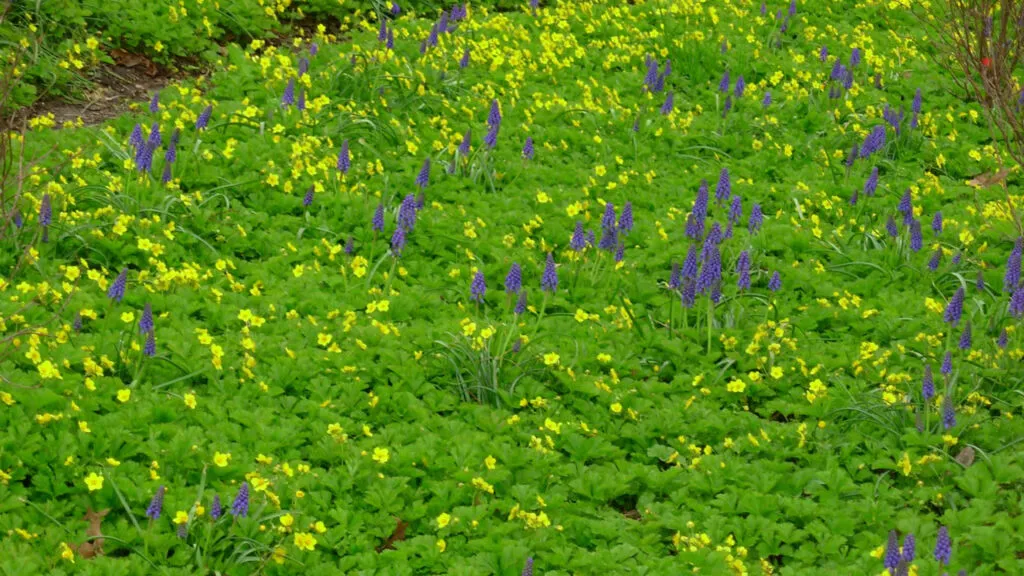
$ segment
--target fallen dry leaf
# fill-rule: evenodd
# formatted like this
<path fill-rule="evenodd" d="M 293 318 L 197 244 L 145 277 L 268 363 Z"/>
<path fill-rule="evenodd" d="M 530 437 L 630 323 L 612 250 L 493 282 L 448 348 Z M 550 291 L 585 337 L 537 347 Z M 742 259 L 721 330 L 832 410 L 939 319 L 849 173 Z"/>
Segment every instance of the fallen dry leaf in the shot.
<path fill-rule="evenodd" d="M 1009 173 L 1009 169 L 1004 168 L 995 173 L 984 173 L 967 182 L 970 185 L 979 188 L 988 188 L 1000 184 L 1004 185 Z"/>

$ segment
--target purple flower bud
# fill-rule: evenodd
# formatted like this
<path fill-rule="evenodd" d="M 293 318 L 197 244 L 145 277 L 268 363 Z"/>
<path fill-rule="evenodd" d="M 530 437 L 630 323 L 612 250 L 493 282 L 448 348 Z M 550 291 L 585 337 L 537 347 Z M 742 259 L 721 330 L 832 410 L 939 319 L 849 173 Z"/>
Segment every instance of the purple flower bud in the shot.
<path fill-rule="evenodd" d="M 513 311 L 515 315 L 522 315 L 527 309 L 527 295 L 526 291 L 520 291 L 517 300 L 515 307 Z"/>
<path fill-rule="evenodd" d="M 571 249 L 577 252 L 582 251 L 586 246 L 586 242 L 583 225 L 582 221 L 577 221 L 569 244 Z"/>
<path fill-rule="evenodd" d="M 219 519 L 223 514 L 223 510 L 219 495 L 215 494 L 212 501 L 210 509 L 210 514 L 211 518 L 215 521 Z"/>
<path fill-rule="evenodd" d="M 467 46 L 464 51 L 463 55 L 459 61 L 459 67 L 463 69 L 467 68 L 470 63 L 470 48 Z"/>
<path fill-rule="evenodd" d="M 872 170 L 864 185 L 863 189 L 865 196 L 872 197 L 875 193 L 877 188 L 879 177 L 878 167 L 876 165 Z"/>
<path fill-rule="evenodd" d="M 1020 283 L 1022 263 L 1022 256 L 1024 256 L 1024 239 L 1018 238 L 1008 258 L 1004 278 L 1003 292 L 1012 293 Z"/>
<path fill-rule="evenodd" d="M 820 49 L 819 54 L 819 58 L 821 62 L 823 62 L 827 61 L 828 55 L 828 47 L 823 45 Z"/>
<path fill-rule="evenodd" d="M 143 134 L 141 126 L 137 123 L 134 127 L 130 135 L 129 141 L 130 145 L 134 147 L 137 151 L 144 144 Z"/>
<path fill-rule="evenodd" d="M 492 99 L 487 119 L 487 125 L 493 127 L 501 125 L 502 117 L 497 99 Z"/>
<path fill-rule="evenodd" d="M 891 215 L 890 215 L 887 220 L 885 227 L 888 235 L 894 238 L 898 236 L 899 232 L 895 221 Z"/>
<path fill-rule="evenodd" d="M 49 193 L 44 193 L 40 203 L 39 218 L 39 223 L 43 230 L 43 235 L 42 242 L 48 242 L 48 227 L 52 222 L 52 214 L 51 199 Z"/>
<path fill-rule="evenodd" d="M 685 279 L 689 279 L 696 280 L 699 271 L 696 246 L 692 243 L 689 248 L 681 270 L 682 276 Z"/>
<path fill-rule="evenodd" d="M 197 130 L 202 130 L 207 128 L 210 119 L 212 114 L 212 105 L 207 105 L 204 109 L 199 115 L 196 121 L 195 126 Z"/>
<path fill-rule="evenodd" d="M 997 339 L 997 346 L 1001 349 L 1005 350 L 1008 345 L 1008 333 L 1006 329 L 1007 328 L 1003 328 L 1000 333 Z"/>
<path fill-rule="evenodd" d="M 143 350 L 143 354 L 148 357 L 154 357 L 156 353 L 155 337 L 155 333 L 151 330 L 147 335 L 147 336 Z"/>
<path fill-rule="evenodd" d="M 788 14 L 790 17 L 795 16 L 797 11 L 797 7 L 796 0 L 791 0 L 789 6 L 788 10 Z"/>
<path fill-rule="evenodd" d="M 984 292 L 985 288 L 985 283 L 983 271 L 979 270 L 977 275 L 975 284 L 976 288 L 979 292 Z M 956 255 L 959 256 L 959 253 Z"/>
<path fill-rule="evenodd" d="M 947 351 L 944 355 L 942 363 L 940 367 L 940 373 L 945 376 L 949 376 L 953 370 L 952 359 L 952 355 L 950 351 Z"/>
<path fill-rule="evenodd" d="M 381 17 L 378 31 L 377 38 L 378 42 L 385 42 L 387 38 L 388 33 L 387 20 Z"/>
<path fill-rule="evenodd" d="M 463 157 L 467 157 L 470 151 L 471 141 L 471 130 L 467 130 L 457 150 L 458 154 Z"/>
<path fill-rule="evenodd" d="M 240 487 L 235 499 L 232 505 L 231 514 L 236 517 L 245 517 L 248 515 L 249 503 L 249 486 L 247 482 L 243 482 Z"/>
<path fill-rule="evenodd" d="M 399 257 L 406 244 L 406 228 L 402 226 L 397 226 L 395 231 L 391 239 L 391 251 L 396 258 Z"/>
<path fill-rule="evenodd" d="M 754 234 L 761 229 L 763 222 L 763 216 L 760 204 L 754 203 L 751 209 L 751 214 L 749 220 L 748 229 L 751 234 Z"/>
<path fill-rule="evenodd" d="M 391 5 L 391 13 L 396 16 L 400 14 L 402 10 L 401 9 L 396 0 L 392 0 Z"/>
<path fill-rule="evenodd" d="M 939 267 L 941 259 L 942 253 L 941 247 L 938 247 L 935 251 L 930 259 L 929 258 L 928 267 L 931 271 L 935 271 Z"/>
<path fill-rule="evenodd" d="M 430 159 L 428 156 L 424 161 L 423 165 L 416 178 L 415 183 L 420 189 L 425 189 L 429 183 L 430 169 Z"/>
<path fill-rule="evenodd" d="M 348 172 L 351 166 L 351 157 L 349 147 L 349 143 L 347 139 L 344 139 L 341 145 L 336 164 L 336 168 L 344 174 Z"/>
<path fill-rule="evenodd" d="M 522 274 L 520 265 L 513 261 L 505 280 L 505 289 L 507 293 L 518 293 L 521 291 L 522 281 Z"/>
<path fill-rule="evenodd" d="M 372 218 L 371 226 L 373 231 L 378 232 L 383 232 L 385 227 L 384 218 L 384 208 L 383 203 L 379 203 L 376 209 Z"/>
<path fill-rule="evenodd" d="M 307 208 L 311 206 L 313 202 L 314 198 L 314 186 L 311 185 L 307 190 L 303 198 L 302 205 Z"/>
<path fill-rule="evenodd" d="M 522 157 L 527 160 L 532 160 L 534 157 L 534 143 L 532 137 L 527 137 L 524 143 L 522 153 Z"/>
<path fill-rule="evenodd" d="M 734 93 L 737 98 L 741 98 L 744 93 L 746 85 L 743 75 L 739 75 L 737 79 L 734 88 Z"/>
<path fill-rule="evenodd" d="M 764 108 L 768 108 L 772 102 L 772 98 L 771 93 L 770 91 L 766 91 L 764 96 L 762 100 L 762 107 Z"/>
<path fill-rule="evenodd" d="M 488 130 L 483 140 L 484 144 L 490 149 L 495 148 L 497 141 L 499 126 L 497 125 L 493 125 L 488 128 Z"/>
<path fill-rule="evenodd" d="M 521 576 L 533 576 L 533 569 L 534 561 L 532 557 L 528 557 L 526 561 L 525 565 L 522 571 Z"/>
<path fill-rule="evenodd" d="M 665 100 L 663 104 L 660 109 L 660 113 L 664 115 L 670 115 L 674 110 L 674 91 L 670 91 L 667 92 Z"/>
<path fill-rule="evenodd" d="M 678 263 L 674 262 L 672 266 L 672 271 L 668 283 L 668 287 L 672 290 L 676 290 L 680 288 L 682 284 L 682 276 L 681 269 Z"/>
<path fill-rule="evenodd" d="M 941 212 L 937 211 L 934 215 L 932 220 L 931 225 L 933 232 L 937 235 L 941 233 L 943 229 L 943 217 Z"/>
<path fill-rule="evenodd" d="M 159 486 L 152 499 L 146 511 L 146 516 L 152 520 L 156 520 L 159 519 L 161 514 L 164 500 L 165 486 Z"/>
<path fill-rule="evenodd" d="M 633 215 L 632 203 L 628 201 L 624 203 L 623 209 L 618 221 L 618 228 L 625 233 L 627 233 L 633 229 L 634 224 Z"/>
<path fill-rule="evenodd" d="M 607 229 L 615 227 L 616 215 L 613 203 L 607 202 L 601 221 L 601 227 Z"/>
<path fill-rule="evenodd" d="M 295 104 L 295 82 L 294 78 L 290 78 L 286 87 L 282 95 L 281 101 L 281 105 L 287 107 Z"/>
<path fill-rule="evenodd" d="M 962 333 L 959 340 L 958 345 L 960 349 L 965 351 L 970 350 L 972 343 L 972 330 L 970 321 L 967 321 L 964 326 Z"/>
<path fill-rule="evenodd" d="M 899 563 L 900 557 L 900 553 L 897 533 L 896 530 L 891 530 L 889 533 L 883 560 L 884 567 L 889 570 L 891 574 L 894 574 L 896 568 Z"/>
<path fill-rule="evenodd" d="M 479 303 L 483 303 L 486 290 L 486 284 L 484 275 L 482 271 L 477 271 L 472 279 L 470 287 L 470 299 Z"/>
<path fill-rule="evenodd" d="M 107 294 L 108 298 L 115 301 L 116 303 L 120 303 L 124 296 L 126 290 L 127 276 L 127 268 L 123 268 L 120 273 L 109 287 Z"/>
<path fill-rule="evenodd" d="M 154 122 L 151 127 L 149 135 L 147 139 L 147 143 L 154 149 L 160 146 L 162 142 L 162 138 L 159 127 L 158 123 Z"/>
<path fill-rule="evenodd" d="M 159 90 L 153 94 L 153 95 L 150 101 L 149 106 L 149 110 L 152 114 L 158 112 L 159 108 Z"/>
<path fill-rule="evenodd" d="M 393 28 L 389 28 L 387 34 L 387 40 L 386 38 L 385 46 L 388 50 L 392 50 L 394 47 L 394 32 Z"/>
<path fill-rule="evenodd" d="M 934 382 L 931 365 L 926 363 L 922 380 L 922 386 L 921 390 L 923 399 L 927 402 L 933 398 L 935 394 Z"/>
<path fill-rule="evenodd" d="M 72 325 L 74 332 L 81 332 L 83 325 L 83 321 L 82 316 L 80 311 L 75 314 Z"/>
<path fill-rule="evenodd" d="M 717 201 L 721 203 L 729 199 L 731 192 L 731 179 L 727 168 L 723 168 L 720 173 L 720 176 L 716 187 L 715 196 Z"/>
<path fill-rule="evenodd" d="M 908 563 L 912 562 L 915 558 L 916 548 L 916 540 L 912 533 L 909 533 L 905 535 L 903 542 L 902 551 L 903 559 Z"/>
<path fill-rule="evenodd" d="M 309 60 L 304 57 L 300 57 L 298 63 L 297 70 L 300 77 L 308 72 L 309 64 Z"/>
<path fill-rule="evenodd" d="M 751 284 L 750 273 L 750 259 L 748 251 L 744 250 L 740 254 L 737 261 L 736 270 L 738 275 L 737 286 L 740 289 L 749 289 Z"/>
<path fill-rule="evenodd" d="M 850 60 L 850 68 L 855 67 L 859 65 L 861 61 L 861 52 L 860 48 L 856 47 L 852 49 Z"/>
<path fill-rule="evenodd" d="M 958 325 L 961 319 L 963 312 L 965 293 L 963 287 L 959 287 L 948 303 L 944 313 L 944 321 L 951 324 L 954 327 Z"/>
<path fill-rule="evenodd" d="M 139 330 L 140 334 L 147 334 L 153 331 L 154 327 L 154 322 L 151 304 L 147 302 L 145 305 L 139 321 Z"/>
<path fill-rule="evenodd" d="M 624 251 L 625 247 L 623 242 L 620 241 L 617 246 L 615 250 L 614 257 L 614 261 L 617 263 L 623 261 L 624 257 Z"/>
<path fill-rule="evenodd" d="M 781 278 L 779 272 L 775 271 L 771 277 L 768 283 L 768 287 L 770 291 L 775 292 L 781 289 L 782 285 Z"/>
<path fill-rule="evenodd" d="M 549 252 L 547 256 L 545 267 L 541 279 L 541 286 L 543 291 L 553 292 L 557 290 L 558 282 L 558 276 L 554 260 L 552 254 Z"/>
<path fill-rule="evenodd" d="M 1016 289 L 1011 296 L 1010 299 L 1008 311 L 1013 317 L 1018 318 L 1024 316 L 1024 285 Z"/>
<path fill-rule="evenodd" d="M 915 218 L 910 221 L 910 247 L 912 251 L 917 252 L 923 248 L 923 239 L 921 229 L 920 221 Z"/>
<path fill-rule="evenodd" d="M 723 75 L 720 81 L 718 88 L 720 92 L 725 93 L 729 91 L 730 87 L 730 77 L 729 72 L 730 71 L 726 70 Z"/>
<path fill-rule="evenodd" d="M 942 406 L 942 421 L 944 429 L 948 430 L 956 426 L 956 420 L 954 408 L 952 401 L 948 393 L 944 398 Z"/>

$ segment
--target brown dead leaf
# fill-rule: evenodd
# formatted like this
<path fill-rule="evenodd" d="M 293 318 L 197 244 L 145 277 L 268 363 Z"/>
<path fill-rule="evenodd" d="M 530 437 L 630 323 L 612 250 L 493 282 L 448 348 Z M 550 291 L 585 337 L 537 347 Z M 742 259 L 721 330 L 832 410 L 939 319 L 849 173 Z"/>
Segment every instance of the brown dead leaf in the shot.
<path fill-rule="evenodd" d="M 119 49 L 114 49 L 109 53 L 118 64 L 127 68 L 134 68 L 139 67 L 143 69 L 145 74 L 152 77 L 156 75 L 159 71 L 156 65 L 150 60 L 142 55 L 130 53 Z"/>
<path fill-rule="evenodd" d="M 956 457 L 956 461 L 966 468 L 971 466 L 975 459 L 975 450 L 969 446 L 965 446 Z"/>
<path fill-rule="evenodd" d="M 1004 168 L 995 173 L 984 173 L 967 182 L 970 185 L 979 188 L 988 188 L 997 185 L 1004 185 L 1009 173 L 1009 169 Z"/>
<path fill-rule="evenodd" d="M 394 543 L 397 542 L 404 541 L 406 537 L 406 530 L 409 524 L 396 517 L 396 526 L 393 532 L 376 550 L 379 553 L 389 549 L 394 551 Z"/>
<path fill-rule="evenodd" d="M 88 523 L 86 530 L 86 537 L 90 539 L 77 546 L 77 552 L 84 558 L 92 558 L 96 556 L 102 556 L 104 553 L 103 549 L 104 539 L 102 536 L 101 525 L 104 517 L 109 513 L 109 509 L 105 509 L 99 512 L 95 512 L 89 507 L 83 519 Z"/>

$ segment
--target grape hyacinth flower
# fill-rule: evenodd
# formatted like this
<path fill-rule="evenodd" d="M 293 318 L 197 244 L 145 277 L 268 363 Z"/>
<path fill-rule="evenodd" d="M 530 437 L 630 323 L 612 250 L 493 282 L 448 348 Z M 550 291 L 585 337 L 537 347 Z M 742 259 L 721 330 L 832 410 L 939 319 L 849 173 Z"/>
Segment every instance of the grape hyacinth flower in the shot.
<path fill-rule="evenodd" d="M 866 196 L 871 197 L 875 194 L 878 184 L 879 174 L 877 166 L 874 166 L 870 174 L 863 187 L 863 191 Z"/>
<path fill-rule="evenodd" d="M 471 130 L 467 130 L 457 150 L 457 152 L 460 156 L 464 157 L 468 156 L 470 150 L 471 142 Z"/>
<path fill-rule="evenodd" d="M 956 426 L 956 420 L 954 408 L 952 401 L 948 393 L 943 400 L 942 409 L 942 421 L 944 429 L 948 430 Z"/>
<path fill-rule="evenodd" d="M 941 211 L 937 211 L 934 215 L 931 223 L 931 227 L 935 235 L 937 235 L 941 233 L 943 229 L 943 217 Z"/>
<path fill-rule="evenodd" d="M 1024 285 L 1015 290 L 1010 299 L 1008 310 L 1013 317 L 1018 318 L 1024 316 Z"/>
<path fill-rule="evenodd" d="M 886 569 L 889 570 L 890 574 L 894 574 L 900 560 L 900 554 L 898 538 L 896 530 L 891 530 L 888 535 L 886 548 L 884 553 L 883 564 Z"/>
<path fill-rule="evenodd" d="M 720 173 L 720 176 L 716 187 L 715 196 L 717 201 L 721 203 L 729 199 L 731 192 L 731 179 L 727 168 L 723 168 Z"/>
<path fill-rule="evenodd" d="M 123 268 L 119 274 L 110 286 L 107 293 L 108 298 L 109 298 L 117 303 L 120 303 L 124 296 L 126 290 L 127 278 L 127 268 Z"/>
<path fill-rule="evenodd" d="M 403 249 L 406 243 L 406 229 L 399 225 L 392 236 L 390 244 L 391 244 L 391 251 L 396 258 L 400 256 Z"/>
<path fill-rule="evenodd" d="M 921 110 L 922 100 L 921 89 L 917 88 L 911 107 L 912 115 L 910 125 L 912 129 L 916 129 L 918 125 L 918 117 Z"/>
<path fill-rule="evenodd" d="M 295 101 L 295 82 L 294 78 L 290 78 L 286 87 L 282 95 L 281 101 L 281 105 L 285 107 L 289 106 L 294 105 Z"/>
<path fill-rule="evenodd" d="M 852 49 L 850 60 L 850 68 L 855 67 L 859 65 L 861 61 L 861 52 L 860 48 L 856 47 Z"/>
<path fill-rule="evenodd" d="M 602 228 L 607 229 L 615 227 L 616 215 L 614 206 L 611 202 L 607 202 L 602 216 L 601 223 Z"/>
<path fill-rule="evenodd" d="M 953 372 L 952 357 L 952 353 L 948 350 L 944 355 L 942 363 L 940 367 L 940 373 L 945 376 L 949 376 Z"/>
<path fill-rule="evenodd" d="M 739 75 L 735 83 L 734 89 L 734 93 L 736 98 L 740 98 L 743 96 L 746 86 L 746 84 L 743 75 Z"/>
<path fill-rule="evenodd" d="M 558 282 L 558 276 L 554 260 L 552 254 L 549 252 L 547 256 L 545 267 L 541 279 L 541 286 L 543 291 L 553 292 L 557 290 Z"/>
<path fill-rule="evenodd" d="M 515 315 L 522 315 L 527 309 L 527 295 L 526 291 L 520 291 L 517 300 L 515 307 L 513 311 Z"/>
<path fill-rule="evenodd" d="M 48 228 L 52 222 L 52 215 L 51 198 L 48 193 L 44 193 L 40 203 L 39 218 L 39 223 L 42 228 L 42 242 L 48 242 Z"/>
<path fill-rule="evenodd" d="M 617 245 L 618 239 L 617 229 L 614 226 L 610 227 L 606 227 L 602 228 L 602 235 L 598 247 L 600 250 L 611 251 L 615 249 Z"/>
<path fill-rule="evenodd" d="M 778 271 L 775 271 L 771 277 L 768 283 L 768 287 L 770 291 L 775 292 L 781 289 L 782 285 L 780 274 Z"/>
<path fill-rule="evenodd" d="M 371 227 L 374 232 L 383 232 L 385 227 L 384 218 L 384 208 L 383 203 L 379 203 L 376 209 L 372 218 Z"/>
<path fill-rule="evenodd" d="M 845 165 L 848 169 L 852 167 L 859 155 L 860 147 L 856 144 L 854 144 L 849 153 L 845 161 Z"/>
<path fill-rule="evenodd" d="M 901 197 L 898 206 L 898 210 L 904 217 L 903 223 L 906 225 L 913 219 L 913 209 L 911 191 L 908 187 Z"/>
<path fill-rule="evenodd" d="M 392 0 L 390 10 L 392 15 L 396 16 L 400 14 L 402 10 L 396 0 Z"/>
<path fill-rule="evenodd" d="M 569 244 L 571 249 L 577 252 L 582 251 L 586 246 L 586 242 L 583 225 L 582 221 L 577 221 Z"/>
<path fill-rule="evenodd" d="M 732 196 L 732 201 L 730 205 L 728 216 L 728 220 L 730 224 L 737 222 L 742 218 L 742 198 L 738 195 Z"/>
<path fill-rule="evenodd" d="M 962 257 L 962 252 L 958 252 L 953 256 L 952 260 L 952 264 L 955 266 L 960 264 Z"/>
<path fill-rule="evenodd" d="M 617 263 L 622 262 L 624 258 L 624 251 L 625 247 L 623 242 L 620 241 L 617 246 L 615 250 L 614 257 L 614 261 Z"/>
<path fill-rule="evenodd" d="M 304 75 L 308 72 L 309 64 L 309 60 L 304 57 L 300 57 L 298 63 L 297 70 L 299 78 Z"/>
<path fill-rule="evenodd" d="M 215 521 L 219 519 L 223 514 L 223 508 L 220 500 L 219 495 L 215 494 L 212 501 L 210 508 L 210 514 L 211 518 Z"/>
<path fill-rule="evenodd" d="M 644 84 L 646 89 L 653 92 L 656 91 L 656 86 L 658 79 L 658 63 L 649 53 L 646 57 L 646 62 L 647 68 L 644 80 Z"/>
<path fill-rule="evenodd" d="M 416 178 L 415 183 L 420 189 L 425 189 L 429 183 L 430 169 L 430 159 L 428 156 L 424 161 L 423 165 Z"/>
<path fill-rule="evenodd" d="M 147 357 L 154 357 L 156 353 L 155 335 L 154 331 L 150 331 L 147 335 L 143 350 L 143 354 Z"/>
<path fill-rule="evenodd" d="M 158 520 L 161 514 L 163 505 L 165 490 L 164 486 L 160 485 L 156 491 L 146 511 L 145 515 L 152 520 Z"/>
<path fill-rule="evenodd" d="M 916 540 L 912 533 L 908 533 L 904 537 L 902 549 L 902 556 L 904 561 L 909 563 L 914 561 L 916 553 Z"/>
<path fill-rule="evenodd" d="M 1004 279 L 1003 292 L 1012 293 L 1020 283 L 1022 263 L 1022 256 L 1024 256 L 1024 238 L 1019 237 L 1016 241 L 1007 261 Z"/>
<path fill-rule="evenodd" d="M 385 43 L 385 47 L 389 50 L 392 50 L 394 47 L 394 32 L 393 28 L 388 28 L 387 38 Z"/>
<path fill-rule="evenodd" d="M 744 250 L 740 254 L 737 261 L 736 270 L 738 275 L 737 286 L 740 289 L 749 289 L 751 284 L 750 273 L 750 259 L 748 251 Z"/>
<path fill-rule="evenodd" d="M 188 533 L 188 522 L 183 522 L 178 524 L 176 528 L 176 536 L 183 540 L 187 539 Z"/>
<path fill-rule="evenodd" d="M 232 505 L 231 514 L 236 517 L 245 517 L 248 515 L 250 495 L 248 483 L 243 481 L 239 489 L 235 499 Z"/>
<path fill-rule="evenodd" d="M 958 345 L 960 349 L 965 351 L 970 349 L 972 345 L 972 330 L 970 321 L 966 321 L 965 325 L 959 340 Z"/>
<path fill-rule="evenodd" d="M 891 237 L 895 238 L 899 233 L 897 225 L 893 217 L 890 215 L 887 220 L 885 227 L 888 235 Z"/>
<path fill-rule="evenodd" d="M 828 57 L 828 47 L 823 45 L 820 49 L 819 54 L 819 60 L 822 62 L 826 62 Z"/>
<path fill-rule="evenodd" d="M 196 121 L 195 126 L 196 130 L 203 130 L 207 128 L 210 119 L 212 114 L 212 105 L 207 105 L 204 109 L 199 115 Z"/>
<path fill-rule="evenodd" d="M 159 91 L 156 91 L 153 95 L 150 101 L 149 106 L 149 113 L 156 113 L 159 109 Z"/>
<path fill-rule="evenodd" d="M 313 202 L 314 198 L 314 191 L 315 187 L 311 185 L 307 190 L 303 198 L 302 203 L 305 208 L 307 208 L 311 206 Z"/>
<path fill-rule="evenodd" d="M 478 303 L 483 303 L 486 290 L 486 284 L 484 275 L 482 271 L 477 271 L 472 279 L 470 287 L 470 299 Z"/>
<path fill-rule="evenodd" d="M 922 397 L 926 403 L 929 401 L 935 396 L 935 390 L 932 369 L 930 364 L 926 364 L 925 367 L 922 379 L 922 385 L 921 389 Z"/>
<path fill-rule="evenodd" d="M 721 80 L 719 84 L 719 92 L 725 93 L 729 91 L 730 87 L 730 77 L 729 72 L 730 71 L 726 70 L 723 75 Z"/>
<path fill-rule="evenodd" d="M 681 271 L 683 278 L 686 279 L 696 280 L 699 271 L 698 266 L 697 250 L 695 245 L 691 244 L 688 250 L 687 255 L 682 266 Z"/>
<path fill-rule="evenodd" d="M 796 0 L 791 0 L 788 9 L 788 15 L 791 17 L 796 15 L 797 9 L 797 5 Z"/>
<path fill-rule="evenodd" d="M 1003 328 L 1000 333 L 997 339 L 997 346 L 1001 349 L 1006 349 L 1008 345 L 1008 333 L 1006 329 L 1007 328 Z"/>
<path fill-rule="evenodd" d="M 354 237 L 351 235 L 349 235 L 346 242 L 344 246 L 344 253 L 347 255 L 352 255 L 354 252 Z"/>
<path fill-rule="evenodd" d="M 154 322 L 151 304 L 147 302 L 145 305 L 139 321 L 139 334 L 147 334 L 153 331 L 154 327 Z"/>
<path fill-rule="evenodd" d="M 923 246 L 923 239 L 921 229 L 920 221 L 915 218 L 910 221 L 910 247 L 912 251 L 917 252 L 921 250 Z"/>
<path fill-rule="evenodd" d="M 532 137 L 527 137 L 525 141 L 523 146 L 522 155 L 523 159 L 528 160 L 533 160 L 535 151 L 534 148 L 534 143 Z"/>
<path fill-rule="evenodd" d="M 141 125 L 137 123 L 134 127 L 130 135 L 129 140 L 129 144 L 135 148 L 137 152 L 144 143 L 142 130 Z"/>
<path fill-rule="evenodd" d="M 664 102 L 660 109 L 660 113 L 663 115 L 669 115 L 673 112 L 674 108 L 674 91 L 670 90 L 666 93 L 666 97 Z"/>
<path fill-rule="evenodd" d="M 501 125 L 502 117 L 497 99 L 492 99 L 487 119 L 487 125 L 493 127 Z"/>
<path fill-rule="evenodd" d="M 932 271 L 936 271 L 939 267 L 942 254 L 942 250 L 940 246 L 934 252 L 928 263 L 928 268 Z"/>
<path fill-rule="evenodd" d="M 763 108 L 767 108 L 771 105 L 772 101 L 771 91 L 766 91 L 761 103 Z"/>
<path fill-rule="evenodd" d="M 505 289 L 508 294 L 517 293 L 521 292 L 522 278 L 522 274 L 520 265 L 513 261 L 505 280 Z"/>
<path fill-rule="evenodd" d="M 497 140 L 499 128 L 498 125 L 493 125 L 488 128 L 488 130 L 483 140 L 484 144 L 490 149 L 492 149 L 496 147 Z"/>
<path fill-rule="evenodd" d="M 760 230 L 763 224 L 763 215 L 761 207 L 759 203 L 754 203 L 752 207 L 748 225 L 748 229 L 751 234 L 754 234 Z"/>
<path fill-rule="evenodd" d="M 965 293 L 963 287 L 959 287 L 950 300 L 944 312 L 944 322 L 950 323 L 954 328 L 958 325 L 961 319 L 963 312 Z"/>
<path fill-rule="evenodd" d="M 984 292 L 985 288 L 985 283 L 983 271 L 979 270 L 977 275 L 975 284 L 976 288 L 979 292 Z"/>
<path fill-rule="evenodd" d="M 462 56 L 459 61 L 459 66 L 462 70 L 468 67 L 470 63 L 470 50 L 467 46 L 464 51 Z"/>
<path fill-rule="evenodd" d="M 349 147 L 349 143 L 347 139 L 344 139 L 341 145 L 336 164 L 336 169 L 344 174 L 349 171 L 351 164 L 351 157 Z"/>
<path fill-rule="evenodd" d="M 672 290 L 676 290 L 680 288 L 682 284 L 682 275 L 681 268 L 677 262 L 673 262 L 672 269 L 668 283 L 668 287 Z"/>
<path fill-rule="evenodd" d="M 82 329 L 83 325 L 83 321 L 82 316 L 80 311 L 76 312 L 72 325 L 74 331 L 79 333 Z"/>
<path fill-rule="evenodd" d="M 886 134 L 884 125 L 876 125 L 872 130 L 865 138 L 860 149 L 860 158 L 866 158 L 885 147 Z"/>
<path fill-rule="evenodd" d="M 521 576 L 533 576 L 533 568 L 534 562 L 533 557 L 528 557 L 526 561 L 525 565 L 522 571 Z"/>
<path fill-rule="evenodd" d="M 624 205 L 618 221 L 618 228 L 625 233 L 630 232 L 633 228 L 634 224 L 632 204 L 628 200 Z"/>

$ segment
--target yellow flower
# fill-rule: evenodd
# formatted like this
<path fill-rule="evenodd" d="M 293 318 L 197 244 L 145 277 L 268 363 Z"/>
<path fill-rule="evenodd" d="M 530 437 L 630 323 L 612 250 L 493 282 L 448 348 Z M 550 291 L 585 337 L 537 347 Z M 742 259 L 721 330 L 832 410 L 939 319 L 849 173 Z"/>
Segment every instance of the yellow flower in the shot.
<path fill-rule="evenodd" d="M 175 516 L 173 520 L 174 524 L 179 525 L 188 523 L 188 513 L 184 511 L 180 510 L 175 512 Z"/>
<path fill-rule="evenodd" d="M 609 363 L 612 359 L 611 355 L 610 355 L 606 353 L 601 353 L 597 355 L 597 360 L 602 363 Z"/>
<path fill-rule="evenodd" d="M 281 525 L 287 528 L 291 527 L 294 522 L 294 517 L 290 514 L 285 514 L 279 518 Z"/>
<path fill-rule="evenodd" d="M 746 385 L 744 381 L 736 379 L 727 384 L 727 391 L 735 393 L 742 393 L 745 391 Z"/>
<path fill-rule="evenodd" d="M 489 455 L 485 458 L 484 463 L 488 470 L 494 470 L 496 466 L 496 460 L 493 456 Z"/>
<path fill-rule="evenodd" d="M 773 379 L 781 379 L 784 374 L 784 370 L 778 366 L 776 366 L 771 369 L 770 373 Z"/>
<path fill-rule="evenodd" d="M 305 532 L 299 532 L 294 535 L 294 544 L 298 549 L 308 551 L 313 551 L 317 543 L 317 541 L 312 534 Z"/>
<path fill-rule="evenodd" d="M 186 393 L 184 396 L 184 402 L 187 407 L 191 409 L 195 409 L 197 404 L 195 394 L 191 393 Z"/>
<path fill-rule="evenodd" d="M 372 459 L 380 464 L 384 464 L 389 461 L 390 457 L 389 449 L 385 447 L 376 447 L 374 449 Z"/>
<path fill-rule="evenodd" d="M 214 464 L 220 467 L 226 467 L 231 459 L 231 453 L 225 453 L 215 452 L 213 459 Z"/>
<path fill-rule="evenodd" d="M 61 558 L 73 564 L 75 563 L 75 557 L 73 549 L 65 542 L 62 542 L 60 546 L 61 552 Z"/>
<path fill-rule="evenodd" d="M 543 357 L 545 365 L 550 366 L 559 365 L 560 356 L 556 353 L 552 352 L 544 355 Z"/>
<path fill-rule="evenodd" d="M 578 308 L 575 313 L 574 317 L 577 322 L 582 323 L 589 319 L 589 314 L 582 309 Z"/>
<path fill-rule="evenodd" d="M 123 403 L 128 402 L 131 396 L 131 389 L 122 389 L 117 392 L 117 400 Z"/>
<path fill-rule="evenodd" d="M 493 486 L 486 482 L 483 478 L 479 477 L 472 478 L 471 484 L 476 488 L 482 491 L 494 494 L 494 490 Z"/>
<path fill-rule="evenodd" d="M 122 322 L 126 323 L 130 323 L 134 321 L 134 313 L 129 311 L 121 314 L 121 318 Z"/>
<path fill-rule="evenodd" d="M 325 524 L 321 521 L 317 521 L 313 527 L 316 532 L 322 534 L 326 532 L 327 528 Z"/>
<path fill-rule="evenodd" d="M 104 482 L 104 477 L 93 472 L 85 477 L 84 481 L 90 492 L 101 490 L 103 486 Z"/>
<path fill-rule="evenodd" d="M 62 376 L 55 366 L 48 360 L 36 366 L 40 376 L 44 379 L 62 379 Z"/>
<path fill-rule="evenodd" d="M 621 404 L 621 403 L 616 402 L 611 405 L 610 408 L 613 413 L 617 414 L 621 413 L 623 408 Z"/>
<path fill-rule="evenodd" d="M 439 552 L 443 553 L 446 549 L 446 543 L 444 539 L 438 539 L 436 543 L 437 549 L 438 547 Z"/>
<path fill-rule="evenodd" d="M 551 197 L 545 192 L 542 191 L 537 193 L 536 198 L 537 202 L 543 204 L 551 202 Z"/>
<path fill-rule="evenodd" d="M 449 524 L 451 520 L 451 516 L 447 513 L 442 513 L 437 516 L 436 521 L 439 528 L 444 528 Z"/>
<path fill-rule="evenodd" d="M 904 452 L 900 461 L 898 464 L 905 477 L 908 476 L 912 468 L 910 458 L 907 452 Z"/>

